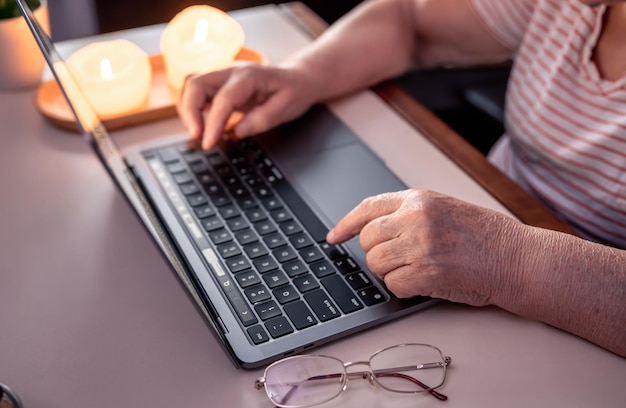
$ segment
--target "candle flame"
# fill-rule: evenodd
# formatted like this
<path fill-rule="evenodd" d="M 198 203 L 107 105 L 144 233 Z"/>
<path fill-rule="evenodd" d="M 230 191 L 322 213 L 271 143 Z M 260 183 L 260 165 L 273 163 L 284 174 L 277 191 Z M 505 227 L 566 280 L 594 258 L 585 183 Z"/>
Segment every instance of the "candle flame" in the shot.
<path fill-rule="evenodd" d="M 200 18 L 197 23 L 195 28 L 194 37 L 194 43 L 199 44 L 201 44 L 206 41 L 206 40 L 208 36 L 208 20 L 205 18 Z"/>
<path fill-rule="evenodd" d="M 102 77 L 106 80 L 111 80 L 113 76 L 112 67 L 110 60 L 106 58 L 101 61 L 100 68 L 100 73 Z"/>

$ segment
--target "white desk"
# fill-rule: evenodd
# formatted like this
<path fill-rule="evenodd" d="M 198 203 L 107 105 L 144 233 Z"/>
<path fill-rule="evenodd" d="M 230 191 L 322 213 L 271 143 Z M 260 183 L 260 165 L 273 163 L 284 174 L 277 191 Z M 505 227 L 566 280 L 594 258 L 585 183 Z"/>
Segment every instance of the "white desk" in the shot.
<path fill-rule="evenodd" d="M 84 142 L 78 136 L 49 126 L 34 109 L 31 92 L 0 93 L 0 185 L 2 192 L 0 219 L 0 379 L 20 395 L 26 408 L 105 407 L 271 407 L 264 394 L 252 386 L 262 370 L 237 370 L 225 355 L 142 226 Z M 426 342 L 437 346 L 454 359 L 442 391 L 450 397 L 444 404 L 427 395 L 406 397 L 368 388 L 367 381 L 352 381 L 345 394 L 327 406 L 381 406 L 516 407 L 623 407 L 626 400 L 626 361 L 590 343 L 537 322 L 526 321 L 494 307 L 478 308 L 443 303 L 422 312 L 314 350 L 346 360 L 362 360 L 381 347 L 403 342 Z M 428 175 L 445 190 L 461 184 L 458 193 L 476 201 L 489 200 L 483 191 L 463 176 L 443 157 L 432 156 L 415 132 L 406 132 L 413 153 L 422 155 L 397 167 L 409 184 L 420 186 L 411 174 L 428 159 L 433 160 Z M 271 24 L 279 15 L 272 6 L 233 13 L 248 33 L 248 44 L 267 53 L 274 61 L 282 55 L 278 48 L 292 39 L 267 40 L 279 25 Z M 176 118 L 117 132 L 116 137 L 123 145 L 181 130 Z M 161 25 L 119 33 L 155 48 Z M 370 93 L 335 107 L 352 122 L 362 100 L 374 97 Z M 389 143 L 387 155 L 408 149 Z M 363 127 L 382 127 L 376 120 Z M 78 43 L 65 43 L 64 52 Z"/>

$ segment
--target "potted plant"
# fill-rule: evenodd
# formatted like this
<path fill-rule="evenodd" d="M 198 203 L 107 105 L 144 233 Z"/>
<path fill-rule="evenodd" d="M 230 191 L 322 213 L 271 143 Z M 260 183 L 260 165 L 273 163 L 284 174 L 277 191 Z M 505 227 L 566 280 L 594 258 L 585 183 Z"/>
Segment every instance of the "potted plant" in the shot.
<path fill-rule="evenodd" d="M 12 90 L 32 87 L 40 82 L 45 64 L 43 57 L 20 12 L 15 0 L 0 0 L 0 90 Z M 49 21 L 47 0 L 27 0 L 28 5 L 45 31 L 49 32 Z"/>

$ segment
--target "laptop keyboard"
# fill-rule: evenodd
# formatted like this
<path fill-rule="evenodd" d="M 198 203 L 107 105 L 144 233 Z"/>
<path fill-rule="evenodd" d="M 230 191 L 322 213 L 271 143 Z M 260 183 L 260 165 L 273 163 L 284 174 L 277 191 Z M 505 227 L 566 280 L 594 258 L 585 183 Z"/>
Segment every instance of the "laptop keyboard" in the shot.
<path fill-rule="evenodd" d="M 228 142 L 209 151 L 196 150 L 187 143 L 145 153 L 145 157 L 190 233 L 233 309 L 254 344 L 260 344 L 325 322 L 387 300 L 385 296 L 342 246 L 329 245 L 324 239 L 328 230 L 253 139 L 247 139 L 236 143 Z"/>

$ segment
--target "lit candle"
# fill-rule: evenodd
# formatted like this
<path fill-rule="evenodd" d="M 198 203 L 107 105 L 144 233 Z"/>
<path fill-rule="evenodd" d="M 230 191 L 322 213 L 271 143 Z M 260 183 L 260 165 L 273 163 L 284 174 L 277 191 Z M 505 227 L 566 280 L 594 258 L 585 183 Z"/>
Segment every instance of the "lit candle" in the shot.
<path fill-rule="evenodd" d="M 68 58 L 67 63 L 76 80 L 97 113 L 102 117 L 113 116 L 134 111 L 146 105 L 148 100 L 152 73 L 152 69 L 148 55 L 134 43 L 126 40 L 115 40 L 89 44 L 77 51 Z"/>
<path fill-rule="evenodd" d="M 196 73 L 204 73 L 223 68 L 231 64 L 243 46 L 244 36 L 242 27 L 231 16 L 216 8 L 205 5 L 198 5 L 189 7 L 180 12 L 168 23 L 161 37 L 161 50 L 165 66 L 167 78 L 170 89 L 176 93 L 182 88 L 185 79 L 188 75 Z"/>

